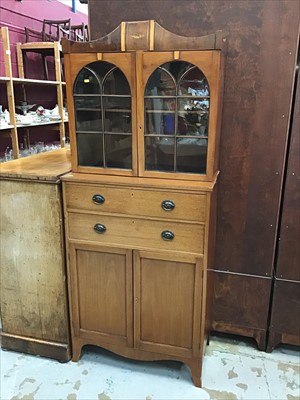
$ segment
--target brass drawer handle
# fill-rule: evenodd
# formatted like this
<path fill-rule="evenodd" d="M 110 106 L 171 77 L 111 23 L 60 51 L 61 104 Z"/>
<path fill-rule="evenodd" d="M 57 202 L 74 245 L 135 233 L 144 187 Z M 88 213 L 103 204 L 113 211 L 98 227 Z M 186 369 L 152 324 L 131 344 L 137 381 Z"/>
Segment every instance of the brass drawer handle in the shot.
<path fill-rule="evenodd" d="M 172 211 L 175 207 L 175 203 L 173 201 L 169 200 L 164 200 L 161 204 L 162 209 L 165 211 Z"/>
<path fill-rule="evenodd" d="M 103 197 L 101 194 L 95 194 L 92 198 L 92 200 L 95 204 L 100 205 L 104 203 L 105 201 L 104 195 Z"/>
<path fill-rule="evenodd" d="M 94 225 L 94 229 L 96 233 L 102 234 L 105 233 L 106 229 L 105 225 L 98 223 Z"/>
<path fill-rule="evenodd" d="M 162 239 L 168 241 L 170 241 L 174 239 L 175 235 L 174 233 L 168 230 L 166 230 L 162 232 L 161 235 Z"/>

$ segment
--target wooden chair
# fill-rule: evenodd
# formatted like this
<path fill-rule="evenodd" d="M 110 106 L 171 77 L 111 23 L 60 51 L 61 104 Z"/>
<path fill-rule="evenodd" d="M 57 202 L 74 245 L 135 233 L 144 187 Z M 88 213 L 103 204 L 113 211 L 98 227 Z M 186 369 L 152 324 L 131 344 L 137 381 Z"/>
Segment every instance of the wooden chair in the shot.
<path fill-rule="evenodd" d="M 76 25 L 71 25 L 70 39 L 76 41 L 88 41 L 89 39 L 88 30 L 88 26 L 84 23 Z"/>
<path fill-rule="evenodd" d="M 43 19 L 42 31 L 38 31 L 25 27 L 25 33 L 26 43 L 37 42 L 58 42 L 63 37 L 70 38 L 71 28 L 71 19 L 61 20 L 51 20 Z M 24 55 L 25 67 L 25 71 L 27 67 L 27 61 L 26 52 L 32 52 L 40 54 L 42 58 L 44 74 L 44 78 L 48 80 L 49 78 L 48 67 L 46 58 L 49 56 L 54 56 L 54 53 L 52 49 L 47 47 L 47 48 L 38 45 L 36 46 L 31 46 L 26 49 L 22 49 Z"/>
<path fill-rule="evenodd" d="M 31 38 L 35 39 L 34 41 L 38 41 L 36 40 L 46 42 L 59 41 L 63 37 L 69 38 L 70 36 L 71 19 L 61 20 L 49 20 L 43 19 L 42 31 L 38 31 L 25 27 L 25 35 L 27 43 L 32 41 Z"/>

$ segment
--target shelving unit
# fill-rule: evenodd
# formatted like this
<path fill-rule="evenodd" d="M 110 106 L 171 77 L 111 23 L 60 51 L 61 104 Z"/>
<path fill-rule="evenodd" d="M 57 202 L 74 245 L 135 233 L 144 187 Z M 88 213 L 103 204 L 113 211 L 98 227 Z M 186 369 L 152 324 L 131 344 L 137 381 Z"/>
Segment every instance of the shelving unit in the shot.
<path fill-rule="evenodd" d="M 4 64 L 5 70 L 5 76 L 0 78 L 0 85 L 5 85 L 6 87 L 8 110 L 10 114 L 10 124 L 4 127 L 0 127 L 0 132 L 10 132 L 14 160 L 15 159 L 19 158 L 18 128 L 24 128 L 28 129 L 27 134 L 29 140 L 30 134 L 29 129 L 32 127 L 53 125 L 58 127 L 60 138 L 60 143 L 61 147 L 65 147 L 65 123 L 68 120 L 64 117 L 63 106 L 63 88 L 66 83 L 61 80 L 60 46 L 60 42 L 38 43 L 26 43 L 24 44 L 18 43 L 16 47 L 17 51 L 18 69 L 19 77 L 13 77 L 12 70 L 10 45 L 8 27 L 0 27 L 0 37 L 3 43 Z M 56 90 L 58 109 L 61 119 L 57 121 L 52 121 L 33 123 L 28 125 L 22 124 L 18 124 L 16 118 L 15 105 L 14 88 L 22 84 L 24 97 L 26 100 L 26 86 L 32 85 L 43 86 L 55 86 Z M 55 60 L 55 81 L 38 80 L 25 78 L 24 69 L 23 54 L 24 50 L 29 50 L 32 48 L 36 49 L 43 48 L 52 49 Z"/>

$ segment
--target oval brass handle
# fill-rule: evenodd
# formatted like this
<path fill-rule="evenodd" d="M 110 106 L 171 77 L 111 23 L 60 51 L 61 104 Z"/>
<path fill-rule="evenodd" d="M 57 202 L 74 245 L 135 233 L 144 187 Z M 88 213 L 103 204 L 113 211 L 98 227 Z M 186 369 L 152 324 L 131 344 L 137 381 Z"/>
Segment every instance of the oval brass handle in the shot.
<path fill-rule="evenodd" d="M 166 211 L 172 211 L 175 207 L 175 203 L 173 201 L 169 200 L 164 200 L 161 204 L 162 209 Z"/>
<path fill-rule="evenodd" d="M 168 230 L 166 230 L 162 232 L 161 235 L 162 238 L 167 241 L 170 241 L 174 239 L 175 235 L 174 233 Z"/>
<path fill-rule="evenodd" d="M 95 232 L 100 234 L 105 233 L 106 229 L 105 225 L 98 223 L 94 225 L 94 228 Z"/>
<path fill-rule="evenodd" d="M 104 203 L 105 201 L 104 195 L 103 197 L 101 194 L 95 194 L 92 198 L 92 200 L 95 204 L 100 205 Z"/>

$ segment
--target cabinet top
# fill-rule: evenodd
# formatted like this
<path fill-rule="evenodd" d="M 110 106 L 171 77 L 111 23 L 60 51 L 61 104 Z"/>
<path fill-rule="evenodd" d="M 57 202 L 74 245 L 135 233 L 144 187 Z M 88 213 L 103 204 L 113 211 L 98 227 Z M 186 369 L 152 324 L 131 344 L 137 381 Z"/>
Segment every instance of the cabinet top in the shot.
<path fill-rule="evenodd" d="M 41 153 L 33 156 L 9 161 L 0 165 L 0 179 L 14 179 L 19 180 L 42 181 L 57 182 L 60 180 L 60 176 L 71 171 L 70 152 L 68 149 L 63 148 L 45 153 Z"/>
<path fill-rule="evenodd" d="M 202 181 L 183 181 L 168 179 L 168 180 L 156 178 L 130 177 L 122 176 L 102 175 L 79 173 L 70 173 L 65 175 L 60 179 L 63 181 L 79 184 L 91 184 L 107 186 L 124 186 L 134 188 L 152 188 L 168 190 L 178 190 L 188 192 L 212 192 L 217 181 L 218 173 L 215 176 L 214 180 L 212 182 Z"/>
<path fill-rule="evenodd" d="M 140 50 L 145 51 L 203 50 L 225 50 L 226 43 L 226 39 L 221 31 L 208 35 L 197 37 L 184 37 L 171 32 L 165 29 L 152 19 L 145 21 L 131 21 L 123 22 L 114 30 L 105 36 L 89 42 L 78 42 L 69 40 L 65 38 L 62 39 L 62 47 L 63 53 L 86 53 L 136 51 Z"/>

